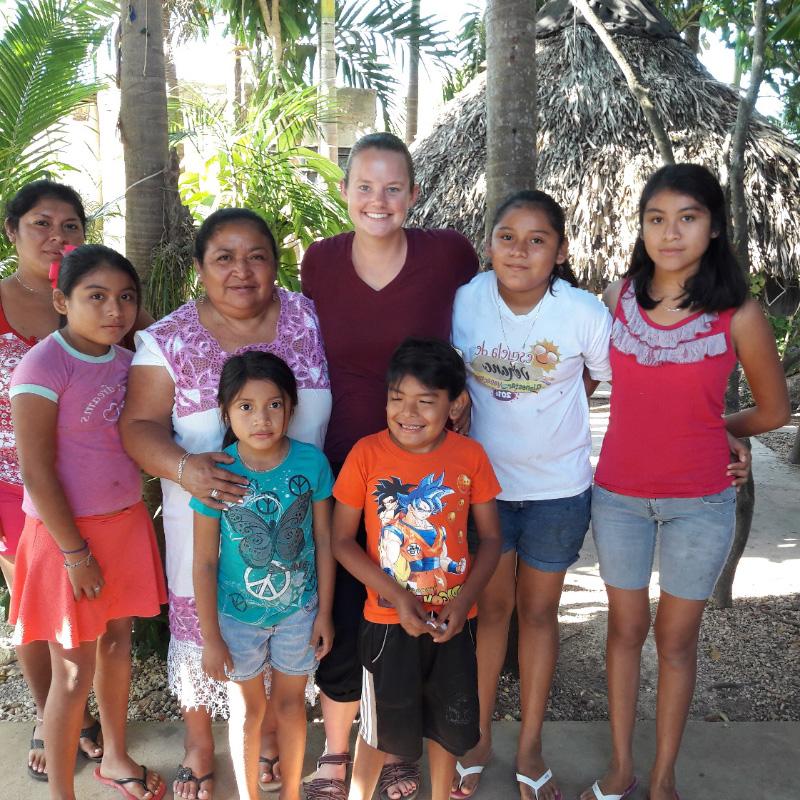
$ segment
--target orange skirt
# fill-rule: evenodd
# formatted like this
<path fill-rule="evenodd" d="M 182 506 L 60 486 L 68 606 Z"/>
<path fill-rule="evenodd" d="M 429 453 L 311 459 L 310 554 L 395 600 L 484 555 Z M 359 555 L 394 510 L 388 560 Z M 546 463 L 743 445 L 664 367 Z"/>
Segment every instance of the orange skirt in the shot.
<path fill-rule="evenodd" d="M 110 620 L 131 617 L 149 617 L 157 615 L 167 599 L 163 570 L 151 519 L 144 503 L 140 502 L 116 514 L 76 518 L 76 524 L 101 569 L 105 584 L 100 596 L 91 600 L 84 597 L 75 601 L 62 554 L 54 539 L 40 520 L 27 516 L 16 557 L 15 576 L 9 619 L 15 625 L 13 643 L 17 645 L 39 640 L 56 642 L 66 649 L 72 649 L 84 642 L 95 641 L 104 633 Z"/>

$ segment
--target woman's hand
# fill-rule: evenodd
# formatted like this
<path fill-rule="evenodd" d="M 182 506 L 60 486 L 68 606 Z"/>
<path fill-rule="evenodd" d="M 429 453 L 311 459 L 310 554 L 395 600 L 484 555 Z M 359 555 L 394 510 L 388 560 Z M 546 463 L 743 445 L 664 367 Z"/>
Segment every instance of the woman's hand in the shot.
<path fill-rule="evenodd" d="M 209 452 L 207 453 L 191 454 L 186 458 L 181 478 L 181 486 L 206 505 L 213 508 L 224 509 L 228 503 L 238 503 L 247 492 L 247 479 L 223 468 L 218 465 L 232 463 L 235 459 L 223 452 Z"/>
<path fill-rule="evenodd" d="M 65 567 L 72 587 L 74 599 L 78 601 L 84 596 L 89 600 L 93 600 L 99 597 L 105 583 L 99 566 L 93 558 L 88 562 L 72 568 Z M 87 556 L 88 551 L 78 557 L 74 557 L 67 563 L 78 563 Z"/>
<path fill-rule="evenodd" d="M 739 487 L 746 483 L 750 473 L 752 461 L 752 457 L 750 449 L 743 441 L 735 437 L 731 434 L 727 433 L 729 448 L 731 454 L 735 460 L 728 464 L 727 469 L 727 475 L 733 479 L 732 484 L 738 491 Z"/>
<path fill-rule="evenodd" d="M 234 667 L 233 661 L 224 639 L 220 638 L 204 639 L 202 654 L 201 664 L 204 671 L 210 678 L 223 682 L 229 680 L 229 675 L 232 674 Z"/>
<path fill-rule="evenodd" d="M 310 643 L 314 649 L 315 657 L 318 661 L 330 652 L 333 643 L 334 635 L 334 628 L 332 618 L 330 614 L 326 614 L 318 613 L 313 626 Z"/>

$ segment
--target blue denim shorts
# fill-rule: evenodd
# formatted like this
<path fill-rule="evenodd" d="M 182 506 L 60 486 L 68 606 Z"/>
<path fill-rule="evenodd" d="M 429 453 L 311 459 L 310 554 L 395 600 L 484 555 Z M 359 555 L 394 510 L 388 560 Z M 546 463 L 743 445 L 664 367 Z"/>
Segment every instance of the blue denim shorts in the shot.
<path fill-rule="evenodd" d="M 571 497 L 553 499 L 518 501 L 497 501 L 503 543 L 502 553 L 516 549 L 519 558 L 530 567 L 547 572 L 565 572 L 577 559 L 589 526 L 591 507 L 591 488 Z"/>
<path fill-rule="evenodd" d="M 286 675 L 310 675 L 315 672 L 317 664 L 313 648 L 310 643 L 313 625 L 317 614 L 317 604 L 313 603 L 296 611 L 273 626 L 265 627 L 243 623 L 227 615 L 219 614 L 219 623 L 222 636 L 229 650 L 235 667 L 228 677 L 235 681 L 246 681 L 262 673 L 268 664 L 274 669 Z"/>
<path fill-rule="evenodd" d="M 736 492 L 732 486 L 719 493 L 695 498 L 663 498 L 651 499 L 621 495 L 595 485 L 592 502 L 592 528 L 599 559 L 600 573 L 605 583 L 613 587 L 632 590 L 645 588 L 649 585 L 657 539 L 659 547 L 659 582 L 662 590 L 677 597 L 692 600 L 708 600 L 727 558 L 733 539 L 735 527 Z"/>

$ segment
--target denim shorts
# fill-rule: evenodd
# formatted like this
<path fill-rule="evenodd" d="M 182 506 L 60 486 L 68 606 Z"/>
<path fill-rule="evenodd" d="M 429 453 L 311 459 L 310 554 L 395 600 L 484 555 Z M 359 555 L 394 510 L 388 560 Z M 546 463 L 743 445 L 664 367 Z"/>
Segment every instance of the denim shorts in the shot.
<path fill-rule="evenodd" d="M 530 567 L 547 572 L 565 572 L 577 559 L 590 523 L 591 501 L 591 488 L 573 497 L 540 500 L 510 501 L 497 500 L 497 504 L 503 542 L 502 553 L 515 550 L 522 561 Z"/>
<path fill-rule="evenodd" d="M 592 528 L 599 559 L 600 573 L 605 583 L 612 587 L 633 590 L 645 588 L 649 585 L 657 538 L 659 546 L 659 581 L 661 589 L 674 596 L 690 600 L 708 600 L 726 561 L 733 540 L 735 525 L 736 492 L 732 486 L 719 493 L 695 498 L 663 498 L 649 499 L 618 494 L 595 485 L 592 502 Z"/>
<path fill-rule="evenodd" d="M 265 627 L 247 624 L 223 614 L 218 615 L 221 633 L 234 662 L 234 669 L 228 676 L 231 680 L 238 681 L 248 680 L 262 673 L 268 664 L 274 669 L 286 675 L 309 675 L 314 673 L 317 665 L 313 648 L 310 643 L 312 630 L 317 613 L 317 604 L 315 602 L 296 611 L 273 626 Z"/>

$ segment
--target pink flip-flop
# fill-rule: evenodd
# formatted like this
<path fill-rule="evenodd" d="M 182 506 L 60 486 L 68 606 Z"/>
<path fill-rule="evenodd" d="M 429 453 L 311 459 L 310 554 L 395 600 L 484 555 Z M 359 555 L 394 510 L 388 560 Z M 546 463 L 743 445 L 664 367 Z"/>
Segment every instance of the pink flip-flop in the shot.
<path fill-rule="evenodd" d="M 162 781 L 158 790 L 153 794 L 147 784 L 147 770 L 146 766 L 142 765 L 142 778 L 133 777 L 118 779 L 107 778 L 101 775 L 99 766 L 94 770 L 93 777 L 98 781 L 104 785 L 117 790 L 128 800 L 140 800 L 136 796 L 127 791 L 124 784 L 133 783 L 139 783 L 144 789 L 152 794 L 152 800 L 161 800 L 164 796 L 166 792 L 166 784 Z"/>

